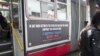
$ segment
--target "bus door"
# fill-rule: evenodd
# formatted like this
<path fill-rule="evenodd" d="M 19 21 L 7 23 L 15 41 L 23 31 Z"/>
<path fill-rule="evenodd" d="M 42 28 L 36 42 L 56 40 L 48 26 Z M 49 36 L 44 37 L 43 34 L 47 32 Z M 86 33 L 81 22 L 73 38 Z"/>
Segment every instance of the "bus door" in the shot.
<path fill-rule="evenodd" d="M 21 4 L 20 6 L 21 2 L 20 0 L 0 0 L 0 12 L 1 12 L 3 17 L 1 19 L 1 15 L 0 18 L 0 56 L 24 56 L 24 52 L 23 41 L 23 31 L 22 22 L 23 24 L 22 20 L 22 18 L 21 14 L 22 16 L 21 10 L 22 12 L 21 8 Z"/>
<path fill-rule="evenodd" d="M 67 15 L 67 0 L 22 0 L 23 17 L 24 21 L 24 28 L 23 28 L 25 32 L 24 31 L 25 42 L 24 40 L 25 44 L 25 55 L 28 56 L 58 56 L 68 53 L 70 50 L 70 44 L 69 31 L 69 27 L 70 27 Z"/>
<path fill-rule="evenodd" d="M 11 23 L 10 24 L 12 29 L 13 43 L 14 52 L 14 56 L 24 56 L 24 50 L 23 37 L 23 29 L 22 22 L 23 24 L 22 17 L 22 11 L 21 4 L 21 0 L 10 0 L 10 11 L 11 15 L 10 13 L 11 17 Z"/>
<path fill-rule="evenodd" d="M 10 21 L 10 15 L 9 17 L 10 13 L 10 9 L 9 2 L 8 0 L 0 0 L 0 56 L 13 56 L 13 46 L 11 34 Z"/>

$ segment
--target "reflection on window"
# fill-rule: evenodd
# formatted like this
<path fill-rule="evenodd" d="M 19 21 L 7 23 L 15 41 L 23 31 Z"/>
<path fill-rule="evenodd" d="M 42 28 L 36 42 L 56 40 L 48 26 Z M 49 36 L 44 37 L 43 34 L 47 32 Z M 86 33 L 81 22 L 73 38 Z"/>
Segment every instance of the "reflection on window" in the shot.
<path fill-rule="evenodd" d="M 57 0 L 60 2 L 67 3 L 67 0 Z"/>
<path fill-rule="evenodd" d="M 67 7 L 67 6 L 62 4 L 58 4 L 57 9 L 57 19 L 62 21 L 66 20 L 67 17 L 66 16 L 67 9 L 66 11 Z"/>
<path fill-rule="evenodd" d="M 13 22 L 14 28 L 19 29 L 19 22 L 18 9 L 18 5 L 14 5 L 13 3 Z"/>
<path fill-rule="evenodd" d="M 26 7 L 27 11 L 27 15 L 34 18 L 35 17 L 40 17 L 40 1 L 36 0 L 27 0 L 27 9 Z"/>
<path fill-rule="evenodd" d="M 54 19 L 54 5 L 53 4 L 49 4 L 44 2 L 41 3 L 42 9 L 41 7 L 42 11 L 42 17 L 45 18 Z"/>

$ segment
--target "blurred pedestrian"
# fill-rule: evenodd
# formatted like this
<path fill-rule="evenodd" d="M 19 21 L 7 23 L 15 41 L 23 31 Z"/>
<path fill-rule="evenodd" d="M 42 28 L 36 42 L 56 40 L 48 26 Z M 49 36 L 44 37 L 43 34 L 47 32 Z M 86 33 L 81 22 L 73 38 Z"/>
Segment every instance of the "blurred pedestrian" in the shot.
<path fill-rule="evenodd" d="M 81 51 L 80 56 L 100 56 L 100 12 L 98 12 L 92 17 L 91 24 L 86 26 L 81 32 L 80 45 L 80 53 Z"/>
<path fill-rule="evenodd" d="M 1 12 L 0 13 L 0 22 L 1 30 L 3 31 L 0 31 L 1 35 L 0 36 L 1 37 L 4 39 L 10 39 L 10 26 L 7 22 L 6 18 L 3 16 Z M 4 36 L 5 36 L 5 37 L 4 38 Z"/>

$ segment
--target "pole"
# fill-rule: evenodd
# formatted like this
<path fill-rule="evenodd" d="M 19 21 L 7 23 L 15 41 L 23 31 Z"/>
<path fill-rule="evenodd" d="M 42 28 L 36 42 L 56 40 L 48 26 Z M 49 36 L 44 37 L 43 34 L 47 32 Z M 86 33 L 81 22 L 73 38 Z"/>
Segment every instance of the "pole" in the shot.
<path fill-rule="evenodd" d="M 79 25 L 78 30 L 78 38 L 80 38 L 80 31 L 81 19 L 80 20 L 81 16 L 81 12 L 80 14 L 81 8 L 80 9 L 81 5 L 80 0 L 79 1 L 79 23 L 78 27 Z"/>

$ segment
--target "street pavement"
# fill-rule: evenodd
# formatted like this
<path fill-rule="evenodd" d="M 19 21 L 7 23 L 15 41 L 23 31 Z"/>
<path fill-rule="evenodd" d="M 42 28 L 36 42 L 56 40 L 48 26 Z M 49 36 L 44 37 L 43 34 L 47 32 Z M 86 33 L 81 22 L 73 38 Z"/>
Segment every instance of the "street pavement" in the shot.
<path fill-rule="evenodd" d="M 79 53 L 81 52 L 77 51 L 74 51 L 76 52 L 73 52 L 68 55 L 65 56 L 80 56 Z"/>

